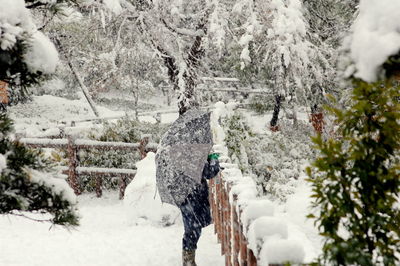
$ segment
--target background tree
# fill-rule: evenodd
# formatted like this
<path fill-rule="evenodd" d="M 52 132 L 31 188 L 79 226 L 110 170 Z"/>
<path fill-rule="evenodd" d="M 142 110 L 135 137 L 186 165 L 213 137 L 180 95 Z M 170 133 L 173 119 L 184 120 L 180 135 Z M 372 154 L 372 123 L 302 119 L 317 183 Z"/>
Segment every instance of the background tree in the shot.
<path fill-rule="evenodd" d="M 139 21 L 143 34 L 148 42 L 157 52 L 158 56 L 163 62 L 168 71 L 167 71 L 169 79 L 175 91 L 179 91 L 178 102 L 179 113 L 182 114 L 188 109 L 199 104 L 195 90 L 198 83 L 198 75 L 201 62 L 205 55 L 205 46 L 208 36 L 208 29 L 213 7 L 211 1 L 193 1 L 187 2 L 170 0 L 168 1 L 152 1 L 152 4 L 144 11 L 140 13 Z"/>
<path fill-rule="evenodd" d="M 79 8 L 75 9 L 67 19 L 54 21 L 45 28 L 53 38 L 60 40 L 62 58 L 76 69 L 82 81 L 95 101 L 107 104 L 100 94 L 118 91 L 122 93 L 128 93 L 134 96 L 134 103 L 129 104 L 137 113 L 139 96 L 150 96 L 154 93 L 157 86 L 162 78 L 164 73 L 160 73 L 159 64 L 154 58 L 154 51 L 140 41 L 138 28 L 134 21 L 137 19 L 137 10 L 127 2 L 117 10 L 111 9 L 106 5 L 94 2 L 79 5 Z M 76 75 L 66 66 L 60 73 L 64 79 L 69 80 L 69 90 L 76 93 Z"/>
<path fill-rule="evenodd" d="M 302 3 L 297 0 L 273 0 L 269 1 L 249 1 L 244 5 L 239 1 L 240 11 L 246 9 L 248 19 L 246 23 L 245 31 L 240 40 L 243 50 L 241 56 L 244 65 L 249 66 L 255 64 L 260 66 L 266 88 L 274 95 L 275 103 L 273 114 L 270 124 L 272 129 L 276 129 L 280 110 L 285 101 L 288 105 L 292 112 L 291 116 L 296 124 L 296 106 L 308 104 L 314 95 L 312 88 L 316 83 L 321 87 L 324 80 L 332 67 L 327 60 L 320 47 L 311 42 L 308 34 L 309 26 L 304 16 L 304 9 Z"/>

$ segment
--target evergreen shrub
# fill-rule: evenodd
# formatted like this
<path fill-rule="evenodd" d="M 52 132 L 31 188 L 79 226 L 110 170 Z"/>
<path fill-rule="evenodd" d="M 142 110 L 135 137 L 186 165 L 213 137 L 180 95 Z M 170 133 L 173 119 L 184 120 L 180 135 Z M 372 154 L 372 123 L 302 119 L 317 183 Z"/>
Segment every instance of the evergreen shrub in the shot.
<path fill-rule="evenodd" d="M 318 263 L 326 265 L 399 265 L 400 243 L 400 211 L 399 207 L 400 181 L 400 166 L 398 158 L 400 145 L 400 106 L 399 102 L 400 86 L 394 86 L 388 82 L 367 83 L 356 80 L 349 109 L 343 110 L 332 107 L 327 108 L 336 118 L 336 122 L 339 126 L 337 137 L 325 140 L 320 135 L 313 139 L 319 154 L 308 172 L 313 191 L 313 205 L 316 213 L 308 216 L 314 219 L 320 233 L 324 238 L 323 252 Z"/>
<path fill-rule="evenodd" d="M 67 194 L 73 193 L 66 183 L 61 185 L 62 181 L 52 170 L 52 163 L 46 159 L 40 151 L 28 149 L 23 145 L 10 139 L 9 135 L 12 129 L 12 121 L 4 114 L 0 114 L 0 214 L 15 214 L 25 216 L 24 211 L 49 214 L 53 217 L 47 220 L 55 224 L 66 225 L 78 225 L 78 218 L 75 207 L 75 203 Z M 40 175 L 40 178 L 36 177 L 34 179 L 33 175 Z"/>

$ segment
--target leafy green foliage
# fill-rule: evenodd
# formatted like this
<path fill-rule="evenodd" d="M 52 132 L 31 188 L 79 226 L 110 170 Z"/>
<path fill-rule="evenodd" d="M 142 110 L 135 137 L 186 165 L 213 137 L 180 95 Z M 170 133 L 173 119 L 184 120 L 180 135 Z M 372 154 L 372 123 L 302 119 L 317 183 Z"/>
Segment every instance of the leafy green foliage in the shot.
<path fill-rule="evenodd" d="M 400 146 L 400 122 L 399 86 L 394 86 L 388 82 L 384 83 L 379 82 L 371 84 L 360 81 L 355 81 L 351 106 L 346 110 L 342 110 L 332 107 L 326 109 L 336 116 L 336 121 L 339 126 L 338 132 L 339 138 L 325 140 L 320 136 L 313 139 L 320 154 L 308 171 L 313 190 L 313 206 L 317 213 L 308 217 L 314 218 L 321 234 L 325 239 L 320 263 L 338 265 L 399 265 L 399 258 L 395 256 L 400 250 L 400 212 L 398 203 L 399 199 L 400 185 L 399 171 L 400 165 L 396 159 Z"/>
<path fill-rule="evenodd" d="M 5 161 L 6 167 L 0 170 L 0 213 L 3 214 L 13 213 L 15 211 L 22 211 L 48 213 L 54 217 L 50 221 L 55 224 L 66 225 L 78 225 L 78 217 L 75 212 L 75 206 L 65 196 L 63 191 L 57 191 L 51 186 L 45 184 L 45 182 L 35 182 L 31 180 L 31 169 L 39 171 L 39 173 L 44 175 L 50 173 L 51 167 L 50 162 L 46 160 L 40 152 L 28 149 L 24 146 L 17 142 L 11 141 L 7 136 L 12 128 L 12 122 L 4 114 L 0 114 L 0 154 Z M 54 178 L 49 176 L 48 178 Z"/>

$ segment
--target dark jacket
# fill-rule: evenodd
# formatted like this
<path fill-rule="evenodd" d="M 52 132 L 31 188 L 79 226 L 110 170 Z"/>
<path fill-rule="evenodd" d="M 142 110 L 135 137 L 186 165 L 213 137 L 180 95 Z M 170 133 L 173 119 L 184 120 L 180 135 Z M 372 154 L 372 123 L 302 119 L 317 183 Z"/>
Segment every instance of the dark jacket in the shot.
<path fill-rule="evenodd" d="M 209 196 L 208 187 L 206 179 L 210 179 L 216 176 L 219 172 L 220 168 L 218 160 L 208 160 L 203 169 L 202 177 L 201 182 L 193 191 L 187 198 L 180 208 L 183 214 L 189 218 L 188 220 L 193 220 L 192 222 L 204 227 L 208 226 L 212 221 L 210 209 Z"/>

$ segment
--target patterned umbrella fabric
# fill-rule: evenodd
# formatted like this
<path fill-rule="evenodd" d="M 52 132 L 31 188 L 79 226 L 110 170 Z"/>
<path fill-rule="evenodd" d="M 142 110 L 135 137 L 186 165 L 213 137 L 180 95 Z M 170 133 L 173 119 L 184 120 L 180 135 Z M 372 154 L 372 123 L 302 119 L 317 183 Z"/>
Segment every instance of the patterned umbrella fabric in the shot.
<path fill-rule="evenodd" d="M 202 171 L 208 155 L 212 147 L 212 137 L 210 125 L 210 113 L 204 112 L 197 109 L 193 109 L 188 111 L 179 117 L 170 127 L 163 137 L 157 150 L 156 159 L 156 173 L 157 187 L 162 201 L 179 207 L 185 200 L 195 187 L 201 181 Z"/>

